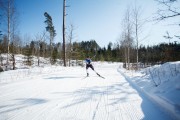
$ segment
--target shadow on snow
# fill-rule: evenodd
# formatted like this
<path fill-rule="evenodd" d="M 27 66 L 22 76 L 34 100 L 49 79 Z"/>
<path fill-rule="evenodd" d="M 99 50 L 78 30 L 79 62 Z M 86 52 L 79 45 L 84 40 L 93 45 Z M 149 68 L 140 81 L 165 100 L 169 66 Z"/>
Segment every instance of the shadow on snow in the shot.
<path fill-rule="evenodd" d="M 65 76 L 61 77 L 49 77 L 44 79 L 53 80 L 66 79 L 68 78 L 73 80 L 73 78 L 78 78 L 80 77 L 70 76 Z"/>
<path fill-rule="evenodd" d="M 130 78 L 129 78 L 120 71 L 118 71 L 126 80 L 132 88 L 136 90 L 137 91 L 139 96 L 142 98 L 141 107 L 142 111 L 144 115 L 143 120 L 156 120 L 154 119 L 163 120 L 171 120 L 176 118 L 172 118 L 174 117 L 170 115 L 159 106 L 158 107 L 157 103 L 153 103 L 155 102 L 149 98 L 148 97 L 147 95 L 142 92 L 144 91 L 141 91 L 141 88 L 137 88 L 131 81 Z M 142 80 L 141 83 L 143 80 L 142 78 Z M 152 81 L 147 81 L 150 82 Z M 149 84 L 151 83 L 146 83 Z"/>
<path fill-rule="evenodd" d="M 22 99 L 17 99 L 13 100 L 13 103 L 15 104 L 12 104 L 0 106 L 0 114 L 6 113 L 19 110 L 25 108 L 30 107 L 36 105 L 43 104 L 47 102 L 48 102 L 48 101 L 44 99 L 34 98 L 20 98 Z"/>

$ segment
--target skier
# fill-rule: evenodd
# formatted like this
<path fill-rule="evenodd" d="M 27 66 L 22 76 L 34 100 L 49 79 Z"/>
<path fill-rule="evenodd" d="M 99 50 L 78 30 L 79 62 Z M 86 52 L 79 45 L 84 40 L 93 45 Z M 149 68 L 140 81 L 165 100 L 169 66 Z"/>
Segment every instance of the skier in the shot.
<path fill-rule="evenodd" d="M 89 66 L 94 72 L 94 68 L 92 64 L 91 63 L 92 61 L 88 55 L 87 58 L 85 60 L 86 64 L 86 68 L 87 76 L 89 76 L 88 70 Z"/>
<path fill-rule="evenodd" d="M 86 59 L 85 58 L 86 66 L 87 78 L 89 76 L 88 69 L 89 67 L 100 77 L 104 79 L 105 79 L 105 78 L 95 71 L 93 65 L 91 63 L 92 61 L 88 55 Z"/>

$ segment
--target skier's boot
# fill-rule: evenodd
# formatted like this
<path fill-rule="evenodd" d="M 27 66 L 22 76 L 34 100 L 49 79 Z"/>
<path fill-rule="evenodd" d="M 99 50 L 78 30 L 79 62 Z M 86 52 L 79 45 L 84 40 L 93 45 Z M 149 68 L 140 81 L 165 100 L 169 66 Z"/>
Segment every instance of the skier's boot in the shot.
<path fill-rule="evenodd" d="M 87 77 L 89 77 L 89 73 L 87 73 Z"/>

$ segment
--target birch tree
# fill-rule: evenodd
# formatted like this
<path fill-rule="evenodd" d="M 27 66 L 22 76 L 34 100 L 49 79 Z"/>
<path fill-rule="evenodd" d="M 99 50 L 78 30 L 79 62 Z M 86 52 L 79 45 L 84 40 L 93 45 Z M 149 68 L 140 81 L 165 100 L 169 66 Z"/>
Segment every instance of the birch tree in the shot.
<path fill-rule="evenodd" d="M 0 3 L 2 7 L 1 6 L 2 10 L 1 8 L 2 17 L 4 21 L 4 24 L 7 26 L 5 27 L 7 30 L 7 39 L 8 37 L 7 42 L 7 59 L 6 64 L 9 65 L 9 61 L 10 49 L 10 42 L 12 42 L 13 43 L 15 39 L 15 33 L 17 29 L 17 11 L 16 7 L 14 3 L 14 0 L 0 0 Z M 15 67 L 14 61 L 15 63 L 14 53 L 12 52 L 11 56 L 13 60 L 13 70 Z"/>
<path fill-rule="evenodd" d="M 133 11 L 132 15 L 133 19 L 132 17 L 133 21 L 133 25 L 135 34 L 136 46 L 136 66 L 137 64 L 136 69 L 138 69 L 139 55 L 139 45 L 140 41 L 144 40 L 146 37 L 142 38 L 141 33 L 142 35 L 142 29 L 146 22 L 146 21 L 142 19 L 142 11 L 141 7 L 137 7 L 135 4 L 135 8 L 134 6 L 132 13 Z"/>
<path fill-rule="evenodd" d="M 130 69 L 130 50 L 132 46 L 133 42 L 132 35 L 132 26 L 133 28 L 132 23 L 132 21 L 130 16 L 131 16 L 130 8 L 129 7 L 126 11 L 123 21 L 122 26 L 123 24 L 123 36 L 124 40 L 123 38 L 123 43 L 125 50 L 125 58 L 127 65 L 128 69 Z"/>

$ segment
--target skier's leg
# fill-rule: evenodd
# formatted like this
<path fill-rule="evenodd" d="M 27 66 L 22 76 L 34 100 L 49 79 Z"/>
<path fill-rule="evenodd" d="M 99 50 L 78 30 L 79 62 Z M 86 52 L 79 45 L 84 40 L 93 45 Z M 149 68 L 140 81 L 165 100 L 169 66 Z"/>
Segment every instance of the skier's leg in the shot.
<path fill-rule="evenodd" d="M 88 69 L 86 69 L 87 75 L 88 76 L 89 76 Z"/>
<path fill-rule="evenodd" d="M 86 72 L 88 77 L 89 75 L 88 69 L 89 67 L 87 64 L 86 66 Z"/>
<path fill-rule="evenodd" d="M 100 74 L 96 72 L 93 66 L 91 64 L 90 68 L 99 76 L 102 76 Z"/>
<path fill-rule="evenodd" d="M 95 71 L 93 66 L 92 65 L 88 66 L 94 71 Z"/>

